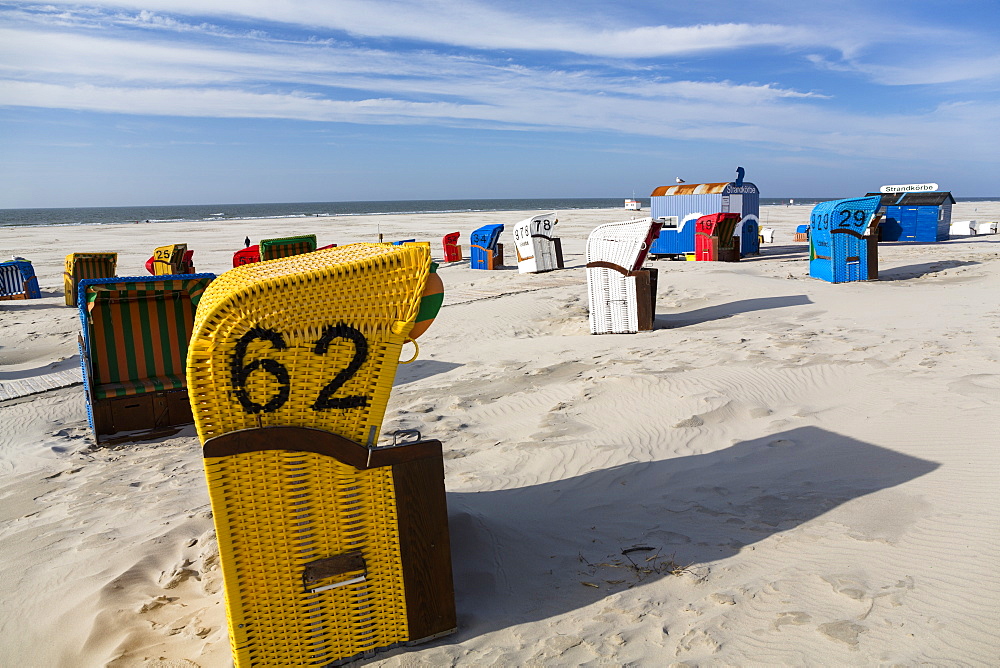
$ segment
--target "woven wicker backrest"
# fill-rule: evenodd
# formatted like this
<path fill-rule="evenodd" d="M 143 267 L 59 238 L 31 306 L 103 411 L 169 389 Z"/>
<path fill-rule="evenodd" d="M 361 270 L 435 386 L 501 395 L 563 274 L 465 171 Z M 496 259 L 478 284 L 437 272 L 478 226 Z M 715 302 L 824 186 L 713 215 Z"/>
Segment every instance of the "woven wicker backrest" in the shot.
<path fill-rule="evenodd" d="M 283 258 L 316 251 L 317 243 L 315 235 L 304 235 L 295 237 L 279 238 L 262 240 L 259 245 L 261 261 Z"/>
<path fill-rule="evenodd" d="M 400 350 L 413 323 L 430 266 L 429 248 L 415 244 L 397 247 L 377 244 L 352 244 L 292 258 L 278 264 L 249 264 L 225 272 L 207 289 L 199 305 L 188 368 L 192 393 L 204 392 L 207 403 L 195 416 L 203 440 L 231 430 L 269 425 L 291 425 L 324 429 L 358 442 L 367 442 L 369 426 L 380 426 Z M 233 385 L 232 354 L 239 345 L 247 365 L 254 359 L 268 357 L 285 366 L 292 379 L 290 399 L 274 410 L 247 412 L 240 403 L 232 403 L 235 395 L 243 396 L 244 390 Z M 362 410 L 318 410 L 311 408 L 317 397 L 308 398 L 350 365 L 357 352 L 355 328 L 367 342 L 366 359 L 335 396 L 363 394 L 368 401 Z M 267 372 L 249 375 L 245 392 L 248 403 L 265 403 L 282 391 L 283 383 Z M 313 352 L 323 336 L 331 338 L 324 355 Z M 216 423 L 210 414 L 228 414 L 225 424 Z M 276 332 L 252 339 L 252 332 Z M 283 344 L 269 342 L 279 336 Z"/>
<path fill-rule="evenodd" d="M 655 225 L 650 217 L 635 220 L 603 224 L 594 229 L 588 237 L 586 251 L 588 264 L 594 262 L 604 262 L 611 263 L 630 271 L 640 268 L 648 253 L 652 239 L 660 229 L 659 223 Z"/>

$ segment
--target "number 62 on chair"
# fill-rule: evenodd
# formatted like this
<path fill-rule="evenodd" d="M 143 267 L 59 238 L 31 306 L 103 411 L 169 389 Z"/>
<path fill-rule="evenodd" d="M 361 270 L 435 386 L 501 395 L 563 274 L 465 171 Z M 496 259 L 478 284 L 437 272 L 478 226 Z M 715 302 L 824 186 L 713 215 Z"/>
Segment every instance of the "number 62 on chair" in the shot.
<path fill-rule="evenodd" d="M 243 265 L 221 275 L 200 300 L 188 357 L 189 394 L 200 439 L 220 549 L 231 641 L 237 665 L 327 665 L 403 643 L 420 642 L 448 633 L 456 628 L 441 444 L 434 440 L 378 447 L 378 436 L 401 351 L 418 318 L 428 319 L 421 297 L 430 290 L 439 305 L 441 288 L 430 289 L 431 263 L 427 245 L 354 244 L 264 263 Z"/>

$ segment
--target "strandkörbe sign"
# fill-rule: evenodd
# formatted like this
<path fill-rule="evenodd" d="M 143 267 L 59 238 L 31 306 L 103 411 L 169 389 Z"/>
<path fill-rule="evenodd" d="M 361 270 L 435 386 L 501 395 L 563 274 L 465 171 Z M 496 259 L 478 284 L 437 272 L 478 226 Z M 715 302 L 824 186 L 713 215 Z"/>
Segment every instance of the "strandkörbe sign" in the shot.
<path fill-rule="evenodd" d="M 880 187 L 880 193 L 892 193 L 915 192 L 919 192 L 938 191 L 938 184 L 934 183 L 930 183 L 928 184 L 891 185 L 885 185 Z"/>

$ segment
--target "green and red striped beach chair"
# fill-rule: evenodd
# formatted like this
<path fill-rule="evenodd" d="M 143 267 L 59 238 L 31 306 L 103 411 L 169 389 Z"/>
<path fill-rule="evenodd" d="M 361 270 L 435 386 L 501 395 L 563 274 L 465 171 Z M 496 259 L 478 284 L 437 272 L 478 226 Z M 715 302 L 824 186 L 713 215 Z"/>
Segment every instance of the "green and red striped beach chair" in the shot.
<path fill-rule="evenodd" d="M 294 237 L 267 239 L 261 241 L 259 245 L 260 260 L 264 261 L 293 256 L 314 251 L 317 249 L 316 235 L 304 235 Z"/>
<path fill-rule="evenodd" d="M 183 275 L 82 280 L 79 285 L 78 300 L 82 328 L 81 357 L 89 420 L 96 442 L 100 443 L 121 432 L 142 431 L 155 434 L 169 428 L 192 422 L 185 375 L 187 349 L 193 326 L 195 309 L 205 289 L 214 278 L 213 274 Z M 141 433 L 128 436 L 142 438 Z"/>

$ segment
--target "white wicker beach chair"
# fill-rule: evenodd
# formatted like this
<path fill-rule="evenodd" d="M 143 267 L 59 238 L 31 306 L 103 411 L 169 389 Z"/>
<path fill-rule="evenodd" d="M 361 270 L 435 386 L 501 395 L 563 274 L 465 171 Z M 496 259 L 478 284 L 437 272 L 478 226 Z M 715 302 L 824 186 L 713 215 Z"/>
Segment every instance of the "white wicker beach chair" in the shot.
<path fill-rule="evenodd" d="M 996 234 L 998 231 L 998 222 L 987 222 L 979 222 L 975 224 L 976 233 L 980 235 L 987 234 Z"/>
<path fill-rule="evenodd" d="M 653 239 L 658 235 L 662 224 L 649 218 L 600 225 L 591 232 L 587 244 L 587 268 L 591 332 L 595 334 L 614 333 L 633 333 L 652 329 L 655 303 L 656 269 L 641 269 Z"/>
<path fill-rule="evenodd" d="M 521 221 L 514 226 L 515 247 L 519 273 L 540 273 L 563 268 L 561 240 L 554 235 L 554 229 L 558 221 L 555 216 L 555 212 L 548 212 Z"/>
<path fill-rule="evenodd" d="M 774 243 L 774 230 L 771 228 L 762 228 L 760 234 L 761 238 L 763 242 L 768 243 Z"/>
<path fill-rule="evenodd" d="M 966 220 L 962 221 L 951 221 L 949 231 L 950 235 L 967 236 L 976 235 L 978 231 L 977 226 L 977 221 L 973 220 Z"/>

